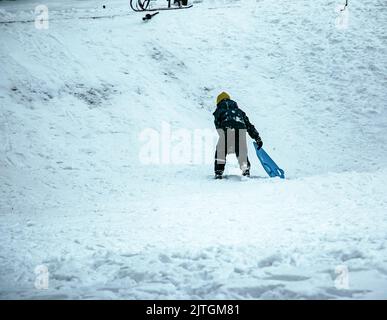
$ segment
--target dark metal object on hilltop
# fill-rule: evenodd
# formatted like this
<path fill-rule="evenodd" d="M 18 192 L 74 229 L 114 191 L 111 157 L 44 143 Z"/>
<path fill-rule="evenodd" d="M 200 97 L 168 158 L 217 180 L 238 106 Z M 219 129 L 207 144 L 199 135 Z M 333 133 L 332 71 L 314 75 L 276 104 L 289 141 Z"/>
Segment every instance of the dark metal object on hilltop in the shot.
<path fill-rule="evenodd" d="M 130 0 L 130 5 L 132 10 L 136 12 L 150 12 L 154 11 L 171 10 L 187 9 L 192 7 L 194 5 L 188 5 L 188 0 L 173 0 L 173 4 L 175 5 L 176 3 L 176 6 L 172 6 L 172 0 L 167 0 L 168 4 L 167 7 L 152 7 L 151 2 L 153 1 L 151 0 Z"/>

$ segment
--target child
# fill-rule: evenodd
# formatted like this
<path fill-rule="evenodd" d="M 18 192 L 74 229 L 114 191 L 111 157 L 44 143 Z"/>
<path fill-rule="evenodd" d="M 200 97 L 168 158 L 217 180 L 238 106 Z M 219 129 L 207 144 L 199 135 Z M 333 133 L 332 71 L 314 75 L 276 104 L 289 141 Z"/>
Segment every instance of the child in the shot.
<path fill-rule="evenodd" d="M 217 108 L 213 114 L 215 119 L 214 121 L 219 137 L 216 149 L 215 158 L 215 179 L 221 179 L 225 168 L 226 160 L 226 156 L 229 154 L 235 153 L 238 159 L 239 165 L 242 171 L 242 175 L 249 177 L 250 175 L 250 163 L 247 154 L 246 131 L 257 143 L 260 150 L 263 144 L 258 132 L 250 122 L 246 115 L 230 97 L 226 92 L 222 92 L 217 98 Z"/>

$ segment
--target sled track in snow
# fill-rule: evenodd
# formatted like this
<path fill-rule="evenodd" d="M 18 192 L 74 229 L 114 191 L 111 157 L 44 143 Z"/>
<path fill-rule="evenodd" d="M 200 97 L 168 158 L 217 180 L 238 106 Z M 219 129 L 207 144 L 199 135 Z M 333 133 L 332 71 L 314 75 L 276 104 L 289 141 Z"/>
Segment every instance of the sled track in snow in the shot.
<path fill-rule="evenodd" d="M 107 15 L 104 16 L 76 17 L 59 18 L 49 19 L 43 19 L 38 21 L 45 22 L 61 21 L 76 20 L 87 20 L 108 19 L 112 19 L 118 17 L 122 17 L 129 16 L 133 13 L 129 13 L 125 14 Z M 32 20 L 24 20 L 4 21 L 0 21 L 0 24 L 6 24 L 27 23 L 33 23 L 37 20 L 34 19 L 30 19 Z"/>

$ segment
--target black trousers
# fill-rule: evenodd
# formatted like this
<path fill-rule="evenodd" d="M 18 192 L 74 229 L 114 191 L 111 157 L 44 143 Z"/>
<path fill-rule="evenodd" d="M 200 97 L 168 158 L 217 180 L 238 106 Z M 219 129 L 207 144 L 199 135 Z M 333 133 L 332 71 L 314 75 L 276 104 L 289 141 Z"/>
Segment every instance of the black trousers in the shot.
<path fill-rule="evenodd" d="M 223 174 L 225 168 L 226 160 L 226 156 L 229 154 L 236 154 L 240 168 L 244 173 L 250 169 L 250 163 L 248 157 L 248 152 L 246 138 L 247 129 L 217 129 L 219 137 L 218 142 L 216 148 L 214 169 L 216 174 Z"/>

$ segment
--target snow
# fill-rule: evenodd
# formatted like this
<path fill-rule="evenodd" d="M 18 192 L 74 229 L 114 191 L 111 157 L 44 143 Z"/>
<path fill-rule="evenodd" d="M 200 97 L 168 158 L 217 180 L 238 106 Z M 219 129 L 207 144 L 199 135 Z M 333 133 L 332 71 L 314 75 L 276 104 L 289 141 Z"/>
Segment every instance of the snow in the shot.
<path fill-rule="evenodd" d="M 385 73 L 387 65 L 386 2 L 380 1 L 350 2 L 348 26 L 342 29 L 335 25 L 340 1 L 196 1 L 193 9 L 162 13 L 147 23 L 142 22 L 141 15 L 130 12 L 127 1 L 46 1 L 49 9 L 49 29 L 40 31 L 34 27 L 36 1 L 0 1 L 0 193 L 0 299 L 16 299 L 381 299 L 387 297 L 387 195 L 385 184 L 387 169 L 387 79 Z M 144 164 L 139 156 L 145 143 L 140 138 L 144 130 L 160 132 L 168 124 L 172 135 L 202 129 L 214 130 L 212 114 L 216 95 L 223 90 L 229 92 L 246 112 L 261 134 L 265 149 L 286 172 L 287 180 L 269 179 L 260 165 L 250 141 L 251 179 L 241 178 L 235 159 L 227 159 L 227 180 L 213 181 L 212 153 L 201 163 L 175 163 Z M 36 288 L 37 266 L 48 267 L 49 289 Z M 339 270 L 348 270 L 348 288 L 337 285 Z M 168 149 L 158 149 L 160 156 Z"/>

